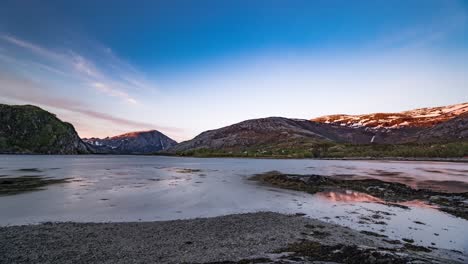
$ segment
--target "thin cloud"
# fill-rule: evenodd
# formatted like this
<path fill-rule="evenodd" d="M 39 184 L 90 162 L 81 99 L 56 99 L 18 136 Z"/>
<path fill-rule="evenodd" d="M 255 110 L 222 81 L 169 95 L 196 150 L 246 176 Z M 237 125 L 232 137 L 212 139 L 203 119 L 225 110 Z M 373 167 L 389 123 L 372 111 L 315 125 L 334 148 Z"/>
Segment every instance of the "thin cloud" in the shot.
<path fill-rule="evenodd" d="M 75 79 L 81 80 L 84 84 L 97 83 L 102 85 L 90 85 L 100 92 L 109 96 L 119 98 L 127 103 L 134 104 L 138 104 L 137 100 L 126 91 L 138 88 L 143 88 L 147 89 L 151 87 L 145 83 L 134 68 L 121 60 L 109 50 L 104 50 L 114 71 L 118 71 L 114 75 L 123 77 L 116 78 L 104 73 L 95 63 L 74 51 L 69 51 L 65 53 L 54 51 L 26 41 L 10 35 L 0 35 L 1 39 L 19 48 L 27 50 L 41 57 L 48 61 L 43 63 L 36 60 L 30 59 L 29 65 L 35 65 L 41 68 L 63 75 L 67 75 Z M 131 76 L 126 76 L 125 71 L 130 72 Z M 9 60 L 19 60 L 11 57 L 10 56 Z"/>
<path fill-rule="evenodd" d="M 93 63 L 92 63 L 80 55 L 77 54 L 72 52 L 71 55 L 71 59 L 74 69 L 81 73 L 93 78 L 102 78 L 102 74 L 97 70 Z"/>
<path fill-rule="evenodd" d="M 6 62 L 10 65 L 15 65 L 20 67 L 29 69 L 33 68 L 37 68 L 43 70 L 59 75 L 67 77 L 73 77 L 72 75 L 66 72 L 55 67 L 50 66 L 39 62 L 28 61 L 19 59 L 20 58 L 10 56 L 6 54 L 2 53 L 0 53 L 0 60 L 2 60 Z M 0 50 L 0 52 L 2 52 L 2 50 Z"/>
<path fill-rule="evenodd" d="M 428 46 L 438 41 L 442 41 L 447 38 L 456 34 L 467 27 L 468 13 L 465 9 L 452 2 L 453 6 L 449 5 L 443 13 L 439 16 L 434 18 L 430 21 L 424 21 L 418 24 L 407 25 L 407 27 L 395 32 L 388 32 L 377 39 L 367 48 L 395 48 L 401 50 L 409 50 L 426 46 Z"/>
<path fill-rule="evenodd" d="M 108 94 L 112 96 L 123 98 L 126 102 L 133 104 L 137 104 L 137 101 L 131 97 L 126 93 L 118 90 L 113 89 L 107 85 L 99 82 L 95 82 L 91 84 L 93 87 L 100 91 Z"/>
<path fill-rule="evenodd" d="M 50 51 L 37 45 L 31 43 L 9 35 L 2 35 L 0 38 L 8 42 L 17 46 L 31 51 L 41 56 L 45 57 L 49 59 L 59 60 L 63 60 L 63 56 L 57 53 L 53 52 Z"/>
<path fill-rule="evenodd" d="M 0 96 L 5 99 L 11 99 L 58 109 L 61 109 L 101 120 L 108 121 L 120 126 L 127 126 L 136 129 L 155 129 L 166 132 L 173 133 L 179 133 L 183 131 L 182 129 L 174 127 L 160 126 L 145 122 L 136 121 L 118 117 L 89 109 L 89 106 L 79 101 L 47 95 L 44 88 L 37 84 L 27 80 L 12 78 L 4 74 L 0 73 L 0 85 L 2 88 L 2 92 Z"/>

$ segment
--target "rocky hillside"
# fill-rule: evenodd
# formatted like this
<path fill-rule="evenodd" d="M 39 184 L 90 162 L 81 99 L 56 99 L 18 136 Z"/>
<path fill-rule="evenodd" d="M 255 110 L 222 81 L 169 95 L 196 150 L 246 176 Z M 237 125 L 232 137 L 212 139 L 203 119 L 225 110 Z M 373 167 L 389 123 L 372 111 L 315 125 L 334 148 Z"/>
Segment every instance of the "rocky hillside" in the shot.
<path fill-rule="evenodd" d="M 423 108 L 396 113 L 379 113 L 360 115 L 335 115 L 325 116 L 313 119 L 310 121 L 335 126 L 354 128 L 357 131 L 365 130 L 374 134 L 371 143 L 393 144 L 414 143 L 421 143 L 450 142 L 468 139 L 467 131 L 468 107 L 468 103 L 459 104 L 440 107 L 427 108 Z"/>
<path fill-rule="evenodd" d="M 149 154 L 159 152 L 166 152 L 187 155 L 217 156 L 221 155 L 250 156 L 324 157 L 367 156 L 399 156 L 462 157 L 468 155 L 468 103 L 443 107 L 419 109 L 397 113 L 384 113 L 355 116 L 337 115 L 308 120 L 273 117 L 249 120 L 214 130 L 205 131 L 193 139 L 179 144 L 159 131 L 154 130 L 129 133 L 113 137 L 80 139 L 72 125 L 61 121 L 54 115 L 35 106 L 16 106 L 0 105 L 0 153 L 74 154 L 85 153 L 130 154 Z"/>
<path fill-rule="evenodd" d="M 0 153 L 20 153 L 43 154 L 73 154 L 90 153 L 87 147 L 82 141 L 71 124 L 63 122 L 54 115 L 38 107 L 30 105 L 8 105 L 0 104 Z"/>
<path fill-rule="evenodd" d="M 374 130 L 378 130 L 397 129 L 407 127 L 430 127 L 442 123 L 459 116 L 468 113 L 468 103 L 462 103 L 453 105 L 438 107 L 416 109 L 397 113 L 376 113 L 360 115 L 329 115 L 311 119 L 311 121 L 350 127 L 354 128 L 363 127 Z"/>
<path fill-rule="evenodd" d="M 400 149 L 404 156 L 421 156 L 427 153 L 431 156 L 463 156 L 468 154 L 467 144 L 468 138 L 468 103 L 443 107 L 418 109 L 399 113 L 386 113 L 355 116 L 336 115 L 313 119 L 313 121 L 275 117 L 249 120 L 215 130 L 210 130 L 202 133 L 191 140 L 183 142 L 167 151 L 184 155 L 214 155 L 279 156 L 283 155 L 296 157 L 309 156 L 318 157 L 328 155 L 346 156 L 355 151 L 361 156 L 371 152 L 374 157 L 385 150 L 390 155 L 400 155 Z M 402 146 L 404 143 L 407 147 L 399 149 L 396 145 Z M 449 147 L 444 143 L 448 143 L 457 148 Z M 456 142 L 463 142 L 463 144 L 453 145 Z M 426 144 L 438 144 L 433 146 Z"/>
<path fill-rule="evenodd" d="M 98 138 L 88 138 L 82 139 L 97 153 L 124 154 L 149 154 L 165 150 L 177 144 L 178 143 L 157 130 L 151 130 L 149 131 L 143 131 L 127 133 L 117 136 L 100 139 Z"/>
<path fill-rule="evenodd" d="M 272 149 L 282 148 L 286 149 L 293 148 L 301 148 L 325 142 L 343 142 L 362 143 L 369 142 L 374 134 L 363 130 L 357 131 L 351 128 L 327 125 L 306 120 L 275 117 L 248 120 L 229 126 L 214 130 L 210 130 L 202 133 L 193 139 L 188 141 L 183 142 L 170 149 L 171 152 L 178 152 L 199 149 L 213 149 L 237 151 L 247 149 L 255 149 L 259 148 L 268 151 Z"/>
<path fill-rule="evenodd" d="M 448 142 L 464 140 L 468 140 L 468 111 L 458 116 L 445 122 L 440 123 L 434 126 L 430 127 L 418 132 L 417 138 L 416 142 L 443 142 L 448 141 Z"/>

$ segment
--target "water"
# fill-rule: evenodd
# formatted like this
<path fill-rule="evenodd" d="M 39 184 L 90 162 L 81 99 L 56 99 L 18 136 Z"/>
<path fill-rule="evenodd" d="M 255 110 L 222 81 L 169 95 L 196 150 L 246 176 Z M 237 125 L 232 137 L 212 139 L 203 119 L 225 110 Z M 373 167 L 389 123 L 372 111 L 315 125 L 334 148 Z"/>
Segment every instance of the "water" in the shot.
<path fill-rule="evenodd" d="M 459 250 L 468 253 L 468 221 L 446 214 L 417 201 L 410 203 L 410 210 L 382 205 L 375 198 L 359 193 L 326 193 L 314 195 L 264 186 L 248 180 L 251 175 L 273 170 L 289 173 L 331 175 L 356 178 L 371 177 L 401 182 L 417 188 L 429 188 L 451 192 L 468 192 L 468 164 L 458 163 L 424 162 L 356 161 L 245 159 L 215 159 L 138 156 L 27 156 L 0 155 L 0 177 L 37 176 L 56 178 L 71 178 L 69 182 L 47 186 L 42 190 L 0 197 L 0 225 L 32 224 L 49 221 L 111 222 L 120 221 L 153 221 L 216 216 L 237 213 L 264 211 L 273 211 L 285 213 L 304 213 L 311 217 L 361 230 L 367 230 L 384 234 L 391 239 L 412 238 L 417 244 Z M 385 225 L 362 223 L 362 217 L 373 216 L 377 210 L 391 213 L 383 219 Z M 418 224 L 413 221 L 421 221 L 424 225 Z"/>

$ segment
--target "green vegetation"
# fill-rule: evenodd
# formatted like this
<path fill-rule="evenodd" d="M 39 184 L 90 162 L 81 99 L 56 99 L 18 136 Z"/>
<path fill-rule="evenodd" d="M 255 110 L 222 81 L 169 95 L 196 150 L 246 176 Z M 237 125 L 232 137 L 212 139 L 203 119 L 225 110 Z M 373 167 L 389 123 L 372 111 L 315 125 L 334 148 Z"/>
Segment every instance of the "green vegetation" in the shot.
<path fill-rule="evenodd" d="M 333 142 L 315 143 L 309 142 L 302 145 L 280 146 L 282 145 L 272 146 L 259 146 L 246 148 L 216 149 L 205 149 L 205 148 L 186 151 L 176 153 L 177 155 L 182 156 L 209 157 L 240 157 L 259 158 L 263 157 L 272 158 L 356 158 L 360 157 L 379 158 L 393 157 L 414 158 L 459 158 L 468 156 L 468 141 L 460 141 L 462 142 L 439 143 L 433 143 L 390 144 L 368 144 L 364 145 L 331 143 Z"/>
<path fill-rule="evenodd" d="M 71 124 L 63 122 L 54 115 L 38 107 L 29 105 L 21 106 L 0 105 L 0 123 L 2 124 L 0 128 L 0 153 L 31 153 L 54 154 L 72 154 L 87 153 L 87 149 L 79 138 Z"/>
<path fill-rule="evenodd" d="M 442 143 L 420 144 L 416 143 L 408 144 L 399 144 L 395 145 L 387 144 L 359 145 L 337 145 L 329 148 L 323 152 L 321 157 L 341 158 L 342 157 L 407 157 L 430 158 L 458 158 L 468 156 L 468 141 L 461 141 L 463 142 Z"/>

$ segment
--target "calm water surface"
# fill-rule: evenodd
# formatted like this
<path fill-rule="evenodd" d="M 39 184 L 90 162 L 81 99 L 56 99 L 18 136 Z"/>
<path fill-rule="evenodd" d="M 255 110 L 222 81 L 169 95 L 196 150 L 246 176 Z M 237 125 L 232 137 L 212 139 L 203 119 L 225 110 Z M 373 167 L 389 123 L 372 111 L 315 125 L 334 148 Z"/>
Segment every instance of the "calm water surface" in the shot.
<path fill-rule="evenodd" d="M 91 222 L 128 221 L 152 221 L 216 216 L 235 213 L 263 211 L 273 211 L 285 213 L 304 213 L 311 217 L 361 230 L 368 230 L 385 234 L 394 239 L 411 238 L 422 245 L 453 249 L 468 252 L 468 221 L 446 214 L 417 201 L 409 203 L 410 210 L 382 205 L 373 197 L 358 193 L 330 193 L 315 195 L 263 186 L 246 179 L 254 174 L 274 170 L 287 173 L 333 175 L 340 177 L 366 178 L 370 177 L 405 183 L 415 188 L 432 188 L 440 191 L 459 192 L 468 192 L 468 164 L 458 163 L 428 162 L 352 161 L 246 159 L 215 159 L 139 156 L 26 156 L 0 155 L 0 177 L 37 176 L 56 178 L 71 178 L 69 182 L 47 186 L 42 190 L 0 197 L 0 225 L 32 224 L 47 221 L 76 221 Z M 392 213 L 383 220 L 386 224 L 362 224 L 361 218 L 373 215 L 377 210 Z M 426 225 L 417 224 L 413 221 L 420 221 Z"/>

